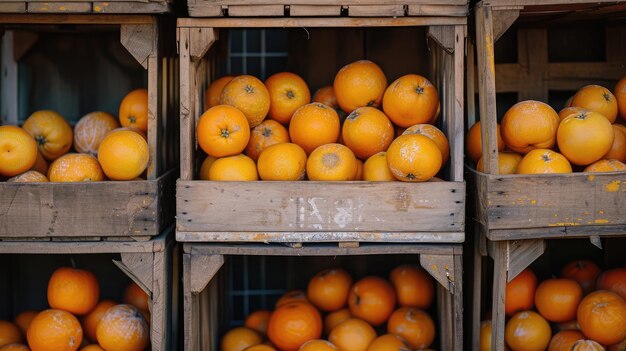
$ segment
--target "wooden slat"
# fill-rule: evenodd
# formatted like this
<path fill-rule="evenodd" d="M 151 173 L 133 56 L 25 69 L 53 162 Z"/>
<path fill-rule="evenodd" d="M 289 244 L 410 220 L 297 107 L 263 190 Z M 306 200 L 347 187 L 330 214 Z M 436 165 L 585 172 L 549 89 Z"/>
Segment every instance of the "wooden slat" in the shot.
<path fill-rule="evenodd" d="M 92 15 L 75 14 L 71 15 L 55 14 L 24 14 L 14 15 L 0 14 L 0 24 L 57 24 L 55 25 L 69 24 L 151 24 L 155 22 L 153 16 L 141 15 Z"/>
<path fill-rule="evenodd" d="M 331 18 L 250 18 L 246 19 L 246 27 L 251 28 L 260 28 L 264 27 L 269 28 L 298 27 L 392 27 L 415 26 L 442 25 L 463 25 L 467 23 L 467 19 L 463 17 L 412 17 L 390 18 L 349 18 L 345 17 Z M 180 18 L 177 20 L 179 28 L 237 28 L 241 27 L 241 19 L 233 18 Z"/>
<path fill-rule="evenodd" d="M 292 5 L 310 5 L 314 4 L 319 5 L 334 5 L 339 4 L 343 6 L 356 5 L 393 5 L 426 4 L 435 5 L 439 4 L 444 5 L 468 5 L 468 0 L 442 0 L 438 1 L 434 0 L 362 0 L 343 0 L 339 1 L 327 0 L 194 0 L 196 6 L 203 3 L 207 4 L 222 5 L 269 5 L 273 4 Z"/>
<path fill-rule="evenodd" d="M 405 244 L 401 245 L 385 244 L 368 244 L 353 248 L 349 247 L 342 248 L 335 245 L 307 244 L 300 248 L 293 248 L 282 245 L 273 244 L 269 245 L 265 244 L 250 244 L 246 245 L 230 244 L 190 243 L 185 243 L 183 247 L 184 252 L 199 255 L 243 255 L 266 256 L 310 256 L 363 255 L 398 254 L 422 254 L 443 255 L 462 254 L 462 245 L 458 244 Z"/>
<path fill-rule="evenodd" d="M 412 5 L 408 4 L 407 7 L 407 14 L 410 16 L 466 16 L 468 13 L 468 9 L 466 5 Z"/>
<path fill-rule="evenodd" d="M 290 16 L 296 16 L 294 17 L 303 16 L 337 16 L 341 15 L 341 6 L 337 5 L 291 5 L 289 10 L 290 12 Z"/>
<path fill-rule="evenodd" d="M 91 12 L 92 8 L 92 4 L 89 2 L 28 2 L 27 5 L 27 11 L 31 13 L 86 13 Z"/>
<path fill-rule="evenodd" d="M 172 194 L 174 172 L 172 171 L 153 181 L 78 183 L 0 183 L 0 237 L 36 237 L 133 236 L 157 235 L 174 219 L 171 210 L 171 201 L 163 201 L 165 194 Z"/>
<path fill-rule="evenodd" d="M 401 16 L 405 16 L 405 9 L 404 5 L 360 5 L 358 6 L 348 6 L 348 12 L 349 16 L 362 17 L 378 17 Z"/>
<path fill-rule="evenodd" d="M 0 4 L 0 12 L 9 13 L 45 13 L 49 14 L 76 13 L 109 13 L 126 14 L 135 13 L 139 14 L 162 13 L 170 12 L 172 3 L 170 0 L 159 1 L 155 0 L 148 1 L 118 0 L 99 1 L 79 0 L 65 0 L 61 1 L 39 0 L 3 0 Z"/>
<path fill-rule="evenodd" d="M 282 243 L 303 242 L 376 242 L 380 243 L 385 242 L 437 243 L 438 242 L 459 243 L 464 241 L 464 232 L 439 232 L 435 233 L 419 232 L 346 232 L 342 231 L 324 232 L 185 232 L 177 231 L 177 240 L 183 242 L 278 242 Z"/>
<path fill-rule="evenodd" d="M 305 231 L 366 231 L 375 228 L 379 231 L 404 231 L 413 232 L 417 230 L 426 232 L 441 231 L 463 231 L 464 223 L 465 184 L 458 182 L 441 182 L 414 184 L 395 182 L 388 183 L 362 182 L 216 182 L 199 181 L 191 182 L 179 181 L 177 188 L 177 230 L 182 232 L 205 231 Z"/>
<path fill-rule="evenodd" d="M 228 7 L 228 12 L 229 16 L 240 17 L 260 17 L 264 16 L 268 17 L 273 16 L 284 16 L 285 12 L 284 5 L 235 5 Z"/>

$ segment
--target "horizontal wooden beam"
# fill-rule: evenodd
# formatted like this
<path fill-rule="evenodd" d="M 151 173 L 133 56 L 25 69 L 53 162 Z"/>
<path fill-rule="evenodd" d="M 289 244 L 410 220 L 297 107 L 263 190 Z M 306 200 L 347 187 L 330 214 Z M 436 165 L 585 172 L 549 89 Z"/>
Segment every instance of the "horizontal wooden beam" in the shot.
<path fill-rule="evenodd" d="M 156 20 L 153 16 L 141 15 L 95 15 L 91 14 L 87 15 L 77 14 L 0 14 L 0 24 L 52 24 L 56 25 L 69 24 L 89 24 L 93 25 L 102 24 L 153 24 Z"/>
<path fill-rule="evenodd" d="M 401 245 L 385 244 L 363 244 L 358 247 L 339 247 L 335 245 L 305 244 L 299 248 L 294 248 L 282 245 L 252 244 L 245 245 L 237 244 L 227 244 L 185 243 L 183 247 L 186 253 L 201 255 L 245 255 L 268 256 L 325 256 L 348 255 L 369 255 L 392 254 L 418 254 L 447 255 L 462 254 L 462 244 L 445 245 L 433 244 L 429 245 L 423 244 L 405 244 Z"/>
<path fill-rule="evenodd" d="M 282 18 L 246 18 L 245 21 L 241 18 L 178 18 L 178 28 L 241 28 L 244 23 L 246 28 L 264 28 L 305 27 L 394 27 L 417 26 L 456 25 L 464 25 L 468 22 L 466 17 L 445 17 L 405 17 L 391 18 L 387 17 L 365 18 L 350 18 L 346 17 L 326 18 L 296 18 L 292 17 Z"/>

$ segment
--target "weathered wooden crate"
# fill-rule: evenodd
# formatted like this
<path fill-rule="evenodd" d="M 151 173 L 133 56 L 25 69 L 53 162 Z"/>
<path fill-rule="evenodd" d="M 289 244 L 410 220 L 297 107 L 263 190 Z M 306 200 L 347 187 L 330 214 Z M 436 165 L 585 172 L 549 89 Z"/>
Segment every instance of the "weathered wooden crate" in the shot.
<path fill-rule="evenodd" d="M 315 242 L 330 241 L 391 242 L 462 242 L 464 238 L 465 185 L 463 181 L 462 151 L 463 147 L 463 70 L 465 17 L 405 17 L 396 19 L 380 18 L 323 18 L 247 19 L 244 23 L 237 19 L 179 19 L 178 32 L 181 72 L 181 177 L 177 185 L 177 241 Z M 442 127 L 451 142 L 451 161 L 443 175 L 447 181 L 415 184 L 396 182 L 216 182 L 196 180 L 196 168 L 202 161 L 199 157 L 201 153 L 196 144 L 195 126 L 203 109 L 201 96 L 211 79 L 217 78 L 215 50 L 208 51 L 220 35 L 225 36 L 229 29 L 241 26 L 259 28 L 339 28 L 346 31 L 359 27 L 405 27 L 428 26 L 428 33 L 433 42 L 429 56 L 431 71 L 427 74 L 438 87 L 442 101 Z M 392 62 L 402 58 L 386 57 Z M 367 58 L 362 52 L 356 58 Z M 307 49 L 297 48 L 303 53 Z"/>
<path fill-rule="evenodd" d="M 306 280 L 322 268 L 343 267 L 355 275 L 355 279 L 374 274 L 386 275 L 398 263 L 421 264 L 437 281 L 436 303 L 430 311 L 434 312 L 439 343 L 437 349 L 458 351 L 463 349 L 462 249 L 461 244 L 435 245 L 405 244 L 369 244 L 349 247 L 341 246 L 304 245 L 301 249 L 271 244 L 232 245 L 184 243 L 183 264 L 185 350 L 218 350 L 219 337 L 238 322 L 233 320 L 233 309 L 240 310 L 243 303 L 234 304 L 225 298 L 237 295 L 253 296 L 264 302 L 249 307 L 247 299 L 243 316 L 253 308 L 272 309 L 275 301 L 285 290 L 306 286 Z M 241 284 L 242 270 L 248 273 L 247 264 L 251 267 L 274 268 L 266 276 L 262 272 L 260 285 L 263 290 L 248 285 L 247 277 Z M 267 287 L 266 282 L 271 277 L 286 277 L 279 289 Z M 257 256 L 262 256 L 266 259 L 260 264 L 250 261 Z M 244 291 L 233 292 L 233 286 L 244 286 Z M 228 261 L 237 262 L 232 265 Z"/>
<path fill-rule="evenodd" d="M 20 124 L 18 116 L 31 113 L 32 107 L 20 108 L 20 95 L 22 90 L 18 73 L 20 60 L 34 47 L 40 36 L 58 32 L 81 35 L 86 32 L 106 33 L 110 31 L 119 31 L 121 44 L 132 56 L 137 63 L 132 69 L 141 72 L 146 69 L 149 100 L 148 142 L 150 157 L 146 181 L 77 183 L 12 183 L 0 182 L 0 238 L 101 237 L 148 237 L 158 235 L 174 220 L 173 195 L 176 161 L 176 140 L 177 122 L 174 117 L 177 113 L 177 80 L 178 76 L 176 60 L 167 49 L 167 37 L 162 34 L 168 27 L 153 16 L 124 15 L 0 15 L 0 23 L 3 32 L 2 45 L 1 110 L 2 124 Z M 51 81 L 64 86 L 60 91 L 68 90 L 73 81 Z M 128 91 L 137 86 L 127 86 Z"/>
<path fill-rule="evenodd" d="M 378 17 L 423 16 L 466 16 L 468 11 L 468 0 L 445 0 L 441 1 L 429 0 L 386 0 L 382 1 L 366 0 L 344 0 L 339 2 L 330 0 L 225 0 L 187 0 L 189 14 L 193 17 L 213 17 L 228 16 L 237 17 L 248 16 L 252 17 L 265 16 L 280 17 L 285 16 L 300 17 L 329 16 Z"/>
<path fill-rule="evenodd" d="M 105 1 L 87 0 L 3 0 L 0 4 L 0 13 L 44 13 L 49 14 L 56 13 L 60 14 L 73 13 L 118 14 L 140 14 L 167 13 L 171 11 L 174 5 L 174 0 L 109 0 Z"/>
<path fill-rule="evenodd" d="M 11 320 L 19 313 L 28 310 L 43 310 L 49 308 L 46 297 L 46 289 L 49 278 L 53 271 L 59 267 L 72 265 L 92 271 L 99 279 L 102 299 L 119 300 L 130 279 L 139 285 L 149 296 L 151 350 L 178 350 L 178 331 L 176 323 L 178 316 L 180 296 L 179 284 L 180 278 L 180 254 L 173 237 L 173 227 L 151 240 L 143 242 L 129 241 L 57 242 L 27 241 L 1 242 L 0 247 L 0 313 L 0 319 Z"/>
<path fill-rule="evenodd" d="M 558 111 L 567 96 L 586 84 L 601 84 L 610 87 L 626 73 L 626 28 L 623 21 L 626 17 L 626 5 L 620 1 L 537 1 L 492 0 L 479 2 L 475 8 L 477 69 L 468 71 L 468 126 L 478 119 L 474 105 L 475 79 L 477 77 L 485 173 L 477 172 L 473 166 L 467 165 L 467 179 L 471 190 L 475 233 L 473 261 L 472 347 L 478 349 L 478 327 L 480 319 L 480 302 L 483 265 L 483 256 L 489 255 L 494 259 L 493 272 L 493 323 L 492 346 L 494 350 L 504 350 L 504 286 L 545 251 L 545 239 L 588 238 L 598 245 L 603 237 L 625 236 L 626 232 L 626 190 L 623 186 L 626 176 L 626 172 L 612 173 L 576 173 L 557 175 L 498 175 L 496 135 L 496 121 L 510 102 L 502 103 L 500 93 L 513 95 L 515 102 L 528 99 L 535 99 L 555 104 Z M 603 62 L 549 62 L 548 30 L 561 25 L 579 24 L 583 26 L 593 23 L 603 23 L 606 51 Z M 496 63 L 494 44 L 514 23 L 517 29 L 517 63 Z M 473 68 L 473 45 L 468 47 L 468 66 Z"/>

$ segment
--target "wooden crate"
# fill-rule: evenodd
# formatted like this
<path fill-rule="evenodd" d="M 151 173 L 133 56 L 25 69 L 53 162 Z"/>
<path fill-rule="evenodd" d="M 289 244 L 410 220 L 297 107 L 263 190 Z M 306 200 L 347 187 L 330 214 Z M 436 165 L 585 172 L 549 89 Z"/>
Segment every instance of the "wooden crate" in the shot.
<path fill-rule="evenodd" d="M 318 242 L 324 241 L 421 242 L 463 242 L 465 187 L 463 180 L 462 160 L 463 144 L 463 67 L 465 18 L 419 17 L 405 17 L 396 19 L 378 18 L 324 18 L 250 19 L 243 22 L 238 19 L 179 19 L 178 31 L 181 71 L 181 178 L 177 184 L 177 241 Z M 431 39 L 430 70 L 428 75 L 438 87 L 442 100 L 442 127 L 451 142 L 451 162 L 444 175 L 445 182 L 412 184 L 399 182 L 216 182 L 196 180 L 195 170 L 202 160 L 197 159 L 201 153 L 196 144 L 195 126 L 202 111 L 202 98 L 206 85 L 217 76 L 215 50 L 208 51 L 220 35 L 227 34 L 229 28 L 243 27 L 260 28 L 336 28 L 347 31 L 359 27 L 411 27 L 428 26 L 428 34 Z M 386 60 L 402 59 L 389 56 Z M 366 58 L 361 52 L 357 59 Z"/>
<path fill-rule="evenodd" d="M 104 1 L 84 0 L 4 0 L 0 4 L 0 13 L 41 13 L 52 14 L 56 13 L 60 14 L 77 13 L 114 14 L 140 14 L 167 13 L 173 10 L 174 0 L 110 0 Z"/>
<path fill-rule="evenodd" d="M 556 175 L 498 175 L 496 137 L 496 126 L 499 110 L 503 105 L 497 94 L 512 93 L 516 100 L 535 99 L 548 102 L 552 91 L 573 92 L 587 84 L 602 84 L 610 86 L 623 76 L 626 49 L 624 38 L 626 31 L 622 21 L 626 16 L 626 5 L 619 1 L 564 1 L 558 0 L 536 1 L 493 0 L 479 2 L 475 8 L 477 69 L 468 71 L 468 126 L 478 120 L 474 102 L 475 76 L 478 81 L 479 102 L 485 173 L 477 172 L 471 164 L 466 167 L 469 186 L 472 195 L 474 238 L 472 289 L 472 348 L 478 349 L 482 274 L 491 275 L 483 270 L 483 257 L 489 255 L 494 259 L 493 272 L 493 323 L 492 346 L 494 350 L 503 350 L 505 321 L 504 304 L 505 285 L 544 252 L 546 238 L 589 238 L 598 245 L 601 241 L 600 237 L 626 236 L 625 208 L 626 194 L 622 184 L 626 179 L 626 172 L 612 173 L 576 173 Z M 599 23 L 606 26 L 606 53 L 604 62 L 550 62 L 548 58 L 548 30 L 558 25 Z M 496 64 L 494 44 L 514 23 L 517 28 L 517 62 Z M 473 67 L 474 47 L 468 45 L 468 66 Z"/>
<path fill-rule="evenodd" d="M 301 17 L 305 16 L 312 17 L 332 16 L 373 17 L 426 16 L 466 16 L 468 11 L 468 0 L 446 0 L 442 1 L 428 0 L 406 0 L 402 1 L 394 0 L 377 1 L 371 0 L 344 0 L 339 2 L 330 0 L 235 0 L 187 0 L 189 14 L 193 17 L 217 17 L 226 16 L 237 17 L 248 16 L 252 17 L 265 16 L 280 17 L 284 16 Z"/>
<path fill-rule="evenodd" d="M 267 274 L 273 277 L 287 277 L 287 285 L 281 286 L 282 290 L 274 290 L 238 292 L 237 295 L 260 294 L 267 298 L 266 303 L 260 307 L 272 309 L 274 300 L 285 290 L 303 286 L 295 286 L 288 284 L 298 281 L 306 286 L 306 279 L 323 268 L 338 267 L 345 267 L 354 274 L 356 279 L 373 274 L 385 275 L 397 264 L 395 260 L 405 263 L 421 264 L 437 281 L 436 306 L 431 309 L 436 315 L 439 345 L 433 347 L 443 350 L 462 350 L 463 331 L 462 270 L 462 244 L 438 245 L 413 245 L 373 244 L 353 247 L 309 245 L 299 248 L 275 245 L 231 245 L 184 243 L 183 264 L 185 350 L 218 350 L 219 337 L 232 325 L 224 309 L 229 305 L 225 298 L 226 294 L 232 296 L 233 279 L 242 277 L 234 272 L 228 273 L 229 265 L 224 263 L 242 256 L 246 259 L 255 256 L 275 257 L 282 256 L 280 260 L 274 262 L 276 268 Z M 274 299 L 264 296 L 272 293 Z"/>
<path fill-rule="evenodd" d="M 101 297 L 120 301 L 125 286 L 129 283 L 126 276 L 139 285 L 149 296 L 151 351 L 178 350 L 178 335 L 176 323 L 178 317 L 179 285 L 179 267 L 180 257 L 173 236 L 173 227 L 149 241 L 141 242 L 130 241 L 56 242 L 28 241 L 3 242 L 0 246 L 0 283 L 0 319 L 12 320 L 19 313 L 26 310 L 40 310 L 47 309 L 46 288 L 49 277 L 56 268 L 75 264 L 80 268 L 85 268 L 95 273 L 99 280 L 101 291 Z M 26 280 L 23 274 L 29 274 Z"/>
<path fill-rule="evenodd" d="M 174 211 L 172 202 L 174 183 L 176 176 L 174 171 L 176 155 L 176 119 L 167 116 L 176 115 L 178 106 L 176 92 L 177 80 L 176 59 L 166 51 L 168 38 L 160 34 L 169 27 L 152 16 L 124 15 L 0 15 L 0 23 L 3 29 L 2 84 L 1 108 L 2 124 L 19 124 L 18 115 L 24 114 L 19 105 L 20 80 L 18 72 L 19 62 L 36 43 L 39 36 L 59 32 L 82 35 L 86 32 L 95 31 L 99 34 L 112 30 L 119 31 L 121 44 L 136 61 L 133 70 L 146 71 L 149 102 L 148 140 L 150 160 L 147 170 L 147 181 L 76 183 L 0 183 L 0 238 L 99 237 L 148 237 L 158 235 L 173 221 Z M 55 84 L 62 84 L 66 91 L 72 82 L 52 80 Z M 33 113 L 28 105 L 26 113 Z"/>

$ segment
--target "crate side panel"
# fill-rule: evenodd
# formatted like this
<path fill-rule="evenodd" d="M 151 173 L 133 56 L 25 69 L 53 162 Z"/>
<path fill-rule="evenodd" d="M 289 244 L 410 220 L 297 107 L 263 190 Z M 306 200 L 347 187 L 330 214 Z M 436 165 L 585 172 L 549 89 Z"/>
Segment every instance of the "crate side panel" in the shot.
<path fill-rule="evenodd" d="M 379 231 L 453 231 L 462 230 L 464 222 L 465 186 L 463 182 L 451 182 L 412 184 L 395 182 L 385 183 L 351 183 L 289 182 L 255 183 L 233 182 L 197 182 L 179 182 L 177 186 L 177 229 L 184 232 L 208 231 L 363 231 L 375 229 Z"/>

